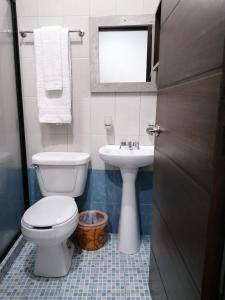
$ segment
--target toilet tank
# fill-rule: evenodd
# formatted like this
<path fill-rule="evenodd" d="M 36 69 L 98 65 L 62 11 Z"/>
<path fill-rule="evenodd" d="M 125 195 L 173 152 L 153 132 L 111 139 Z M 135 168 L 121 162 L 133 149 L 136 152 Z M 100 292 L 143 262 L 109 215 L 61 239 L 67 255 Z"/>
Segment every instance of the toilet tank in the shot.
<path fill-rule="evenodd" d="M 73 197 L 77 197 L 82 195 L 86 184 L 88 169 L 88 164 L 91 156 L 87 153 L 73 152 L 42 152 L 36 154 L 32 156 L 32 162 L 36 169 L 37 176 L 40 188 L 43 196 L 59 195 L 63 195 Z"/>

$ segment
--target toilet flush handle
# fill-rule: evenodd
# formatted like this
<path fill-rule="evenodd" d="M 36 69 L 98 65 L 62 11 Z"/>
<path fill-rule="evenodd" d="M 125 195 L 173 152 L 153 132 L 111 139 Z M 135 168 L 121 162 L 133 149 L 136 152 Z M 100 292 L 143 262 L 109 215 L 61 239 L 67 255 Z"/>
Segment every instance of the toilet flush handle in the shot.
<path fill-rule="evenodd" d="M 36 164 L 31 165 L 33 166 L 33 168 L 37 169 L 39 166 Z"/>

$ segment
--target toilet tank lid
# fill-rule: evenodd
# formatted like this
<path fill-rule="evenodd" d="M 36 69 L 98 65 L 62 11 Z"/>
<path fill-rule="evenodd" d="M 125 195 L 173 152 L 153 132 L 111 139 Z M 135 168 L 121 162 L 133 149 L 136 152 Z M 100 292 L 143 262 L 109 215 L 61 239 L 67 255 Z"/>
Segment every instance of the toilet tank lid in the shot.
<path fill-rule="evenodd" d="M 91 156 L 87 153 L 75 152 L 41 152 L 32 156 L 32 162 L 33 164 L 42 165 L 81 165 L 89 162 Z"/>

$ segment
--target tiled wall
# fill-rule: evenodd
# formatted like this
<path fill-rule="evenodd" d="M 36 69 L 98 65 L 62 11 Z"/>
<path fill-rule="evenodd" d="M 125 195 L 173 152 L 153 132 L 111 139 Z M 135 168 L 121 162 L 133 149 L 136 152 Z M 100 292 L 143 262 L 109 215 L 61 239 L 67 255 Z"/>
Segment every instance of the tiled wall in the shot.
<path fill-rule="evenodd" d="M 98 209 L 107 213 L 109 217 L 109 231 L 112 233 L 117 233 L 120 213 L 122 189 L 121 190 L 122 182 L 120 172 L 117 170 L 89 170 L 87 182 L 84 194 L 80 197 L 75 199 L 80 211 L 89 210 L 94 210 Z M 151 221 L 152 205 L 151 201 L 152 197 L 152 182 L 153 184 L 152 172 L 147 171 L 143 171 L 138 174 L 136 183 L 137 197 L 137 203 L 139 215 L 141 232 L 144 234 L 149 234 L 151 229 Z M 30 181 L 29 189 L 30 197 L 30 203 L 34 204 L 37 200 L 41 198 L 41 194 L 34 169 L 30 168 L 28 173 Z"/>
<path fill-rule="evenodd" d="M 88 20 L 90 16 L 99 16 L 129 14 L 147 14 L 155 12 L 158 0 L 17 0 L 19 29 L 27 30 L 46 25 L 63 25 L 73 29 L 83 28 L 86 32 L 81 44 L 77 34 L 71 34 L 73 91 L 73 123 L 69 125 L 55 125 L 39 124 L 38 119 L 35 80 L 35 68 L 33 39 L 32 35 L 20 42 L 23 94 L 28 160 L 28 167 L 31 163 L 31 156 L 38 151 L 83 151 L 91 153 L 91 170 L 104 170 L 105 166 L 98 156 L 98 148 L 102 145 L 109 143 L 118 143 L 122 140 L 127 139 L 139 140 L 142 145 L 150 145 L 154 143 L 153 139 L 146 135 L 146 128 L 148 121 L 155 121 L 156 99 L 156 94 L 146 93 L 117 93 L 91 94 L 90 89 L 89 58 L 89 25 Z M 112 134 L 108 135 L 104 127 L 104 115 L 111 115 L 113 119 L 114 129 Z"/>
<path fill-rule="evenodd" d="M 38 121 L 38 116 L 36 96 L 35 75 L 34 50 L 32 34 L 20 43 L 22 67 L 22 74 L 25 120 L 27 139 L 28 161 L 30 165 L 30 156 L 38 151 L 46 151 L 50 150 L 55 151 L 86 151 L 91 153 L 92 157 L 92 168 L 97 169 L 104 169 L 104 165 L 98 156 L 97 151 L 100 146 L 107 143 L 118 143 L 123 139 L 132 138 L 135 140 L 140 140 L 141 144 L 152 144 L 153 140 L 147 136 L 145 132 L 148 121 L 154 121 L 155 117 L 156 95 L 145 93 L 121 93 L 91 94 L 90 90 L 89 57 L 89 27 L 88 20 L 89 16 L 97 16 L 127 14 L 143 14 L 154 13 L 158 0 L 17 0 L 18 12 L 18 18 L 19 28 L 28 30 L 45 25 L 62 25 L 67 26 L 71 29 L 83 28 L 85 31 L 85 36 L 81 44 L 77 34 L 71 34 L 72 60 L 73 84 L 73 124 L 60 126 L 54 125 L 41 125 Z M 108 136 L 104 127 L 104 115 L 112 115 L 114 126 L 114 136 Z"/>

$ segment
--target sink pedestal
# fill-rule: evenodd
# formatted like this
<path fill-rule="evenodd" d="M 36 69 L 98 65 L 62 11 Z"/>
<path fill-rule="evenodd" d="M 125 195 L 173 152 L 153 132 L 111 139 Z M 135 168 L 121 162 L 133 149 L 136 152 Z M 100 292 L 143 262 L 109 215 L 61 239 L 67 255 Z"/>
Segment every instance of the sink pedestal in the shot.
<path fill-rule="evenodd" d="M 139 251 L 140 245 L 140 233 L 138 213 L 136 199 L 136 195 L 135 182 L 138 170 L 137 168 L 121 168 L 121 171 L 123 182 L 122 194 L 121 209 L 119 225 L 119 240 L 118 245 L 119 251 L 128 254 L 133 254 Z"/>
<path fill-rule="evenodd" d="M 139 149 L 132 149 L 132 150 L 127 147 L 123 148 L 119 145 L 105 145 L 99 149 L 99 154 L 103 161 L 109 164 L 120 168 L 122 176 L 123 181 L 123 185 L 121 207 L 119 227 L 119 243 L 118 247 L 121 252 L 128 254 L 133 254 L 139 251 L 140 245 L 140 234 L 138 213 L 136 197 L 135 181 L 138 172 L 138 168 L 147 166 L 153 164 L 154 152 L 154 146 L 140 146 Z"/>

